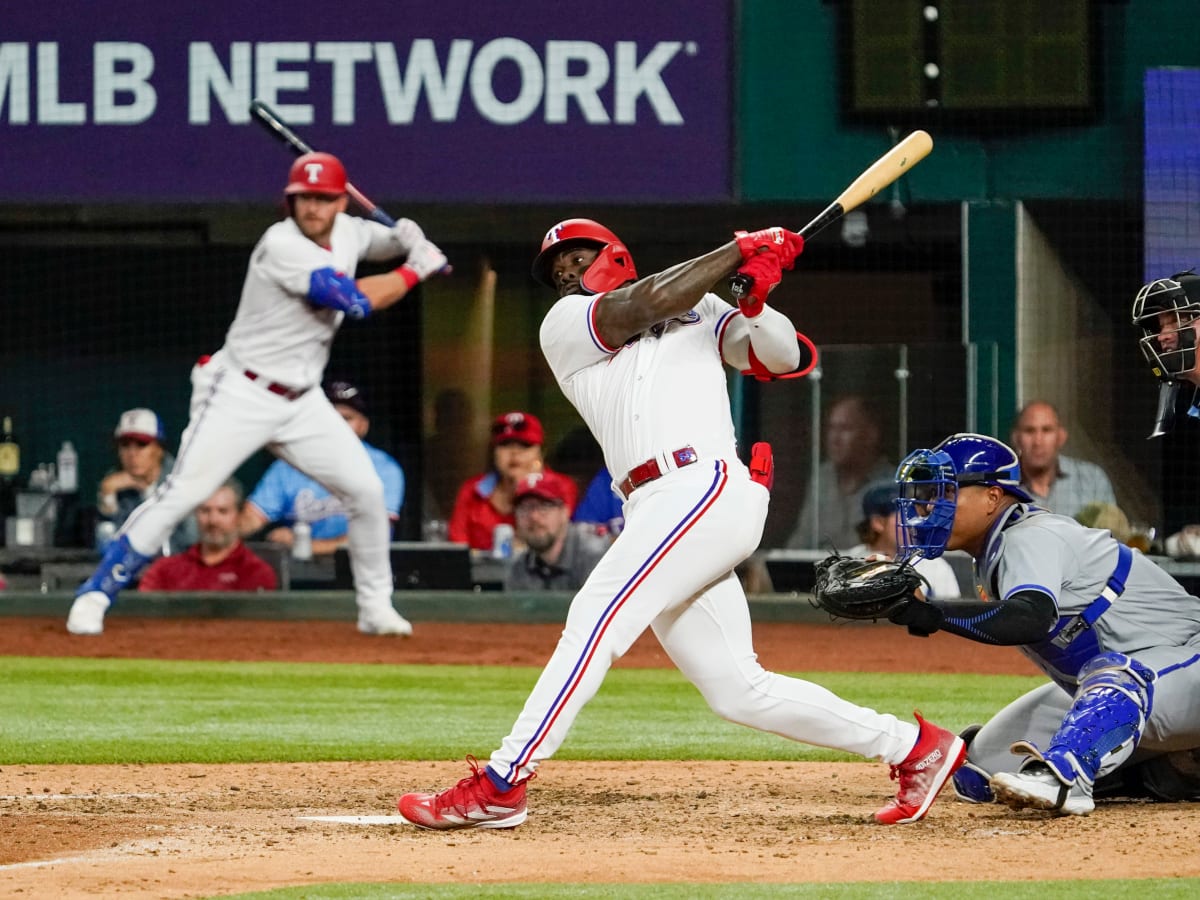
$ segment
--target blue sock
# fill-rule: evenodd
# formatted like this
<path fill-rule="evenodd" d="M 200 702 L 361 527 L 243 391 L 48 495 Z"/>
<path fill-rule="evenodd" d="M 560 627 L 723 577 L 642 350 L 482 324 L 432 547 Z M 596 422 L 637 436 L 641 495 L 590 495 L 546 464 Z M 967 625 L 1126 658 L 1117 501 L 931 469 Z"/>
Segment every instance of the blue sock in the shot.
<path fill-rule="evenodd" d="M 100 591 L 108 597 L 111 602 L 115 602 L 118 592 L 133 580 L 150 561 L 151 557 L 140 554 L 132 548 L 127 537 L 123 535 L 111 543 L 105 551 L 95 572 L 76 592 L 76 596 L 92 591 Z"/>
<path fill-rule="evenodd" d="M 513 786 L 507 781 L 502 778 L 491 769 L 490 766 L 486 766 L 484 771 L 498 792 L 505 793 L 511 790 Z"/>

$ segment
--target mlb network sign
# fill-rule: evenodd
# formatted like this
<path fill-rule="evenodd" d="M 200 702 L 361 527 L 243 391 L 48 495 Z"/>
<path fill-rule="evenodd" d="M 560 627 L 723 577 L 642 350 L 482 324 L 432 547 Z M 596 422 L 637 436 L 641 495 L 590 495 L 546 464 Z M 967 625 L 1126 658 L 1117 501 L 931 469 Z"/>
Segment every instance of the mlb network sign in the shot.
<path fill-rule="evenodd" d="M 461 202 L 704 201 L 730 197 L 731 14 L 729 3 L 616 1 L 566 8 L 551 0 L 410 4 L 394 0 L 211 2 L 181 15 L 145 0 L 75 0 L 10 9 L 0 23 L 0 145 L 5 149 L 0 188 L 7 202 L 168 202 L 259 201 L 277 196 L 291 156 L 251 120 L 250 101 L 264 100 L 311 145 L 341 155 L 354 181 L 376 199 Z"/>

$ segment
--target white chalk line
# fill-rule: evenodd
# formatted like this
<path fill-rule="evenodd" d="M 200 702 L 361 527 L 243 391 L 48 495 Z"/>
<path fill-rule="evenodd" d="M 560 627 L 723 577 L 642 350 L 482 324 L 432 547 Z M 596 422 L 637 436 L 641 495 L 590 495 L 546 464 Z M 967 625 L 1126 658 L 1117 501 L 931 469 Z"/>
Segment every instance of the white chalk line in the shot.
<path fill-rule="evenodd" d="M 154 799 L 163 796 L 157 793 L 111 793 L 109 794 L 38 794 L 0 795 L 0 801 L 36 801 L 93 800 L 136 799 Z"/>
<path fill-rule="evenodd" d="M 404 825 L 409 824 L 398 815 L 335 815 L 333 816 L 297 816 L 298 820 L 359 825 Z"/>
<path fill-rule="evenodd" d="M 156 840 L 141 840 L 124 844 L 114 848 L 100 850 L 89 854 L 0 865 L 0 872 L 27 869 L 47 868 L 61 865 L 110 861 L 147 854 L 153 851 L 162 851 L 164 842 Z"/>

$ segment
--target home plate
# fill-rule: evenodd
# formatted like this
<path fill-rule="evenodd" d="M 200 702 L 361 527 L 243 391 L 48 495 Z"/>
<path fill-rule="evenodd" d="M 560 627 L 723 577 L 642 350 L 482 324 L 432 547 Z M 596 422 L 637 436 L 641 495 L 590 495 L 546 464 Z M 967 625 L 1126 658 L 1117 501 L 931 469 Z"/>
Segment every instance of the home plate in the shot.
<path fill-rule="evenodd" d="M 409 823 L 398 815 L 336 815 L 334 816 L 298 816 L 300 820 L 359 825 L 405 825 Z"/>

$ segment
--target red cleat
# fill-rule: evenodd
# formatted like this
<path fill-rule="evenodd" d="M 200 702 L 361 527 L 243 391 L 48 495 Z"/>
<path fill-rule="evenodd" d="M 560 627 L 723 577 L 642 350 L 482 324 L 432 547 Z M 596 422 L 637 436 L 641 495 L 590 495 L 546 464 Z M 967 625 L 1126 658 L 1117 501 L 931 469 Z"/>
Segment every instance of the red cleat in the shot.
<path fill-rule="evenodd" d="M 526 789 L 524 781 L 506 792 L 499 792 L 474 756 L 466 756 L 472 773 L 454 786 L 439 793 L 413 793 L 402 795 L 397 804 L 401 817 L 408 823 L 427 829 L 444 830 L 475 828 L 510 828 L 522 824 L 527 818 Z"/>
<path fill-rule="evenodd" d="M 891 767 L 890 778 L 900 781 L 897 796 L 875 814 L 875 819 L 882 824 L 906 824 L 918 821 L 924 817 L 940 792 L 956 770 L 966 761 L 967 749 L 964 741 L 953 733 L 927 722 L 917 710 L 914 714 L 919 726 L 918 738 L 912 750 L 903 762 Z"/>

